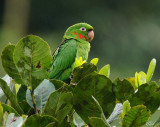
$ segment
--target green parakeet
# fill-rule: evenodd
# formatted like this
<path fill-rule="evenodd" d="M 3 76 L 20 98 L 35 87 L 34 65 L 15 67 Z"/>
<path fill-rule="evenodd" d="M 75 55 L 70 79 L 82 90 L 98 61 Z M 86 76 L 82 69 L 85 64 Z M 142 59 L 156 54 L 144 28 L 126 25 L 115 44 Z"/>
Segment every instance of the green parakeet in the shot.
<path fill-rule="evenodd" d="M 52 67 L 50 70 L 49 75 L 48 75 L 50 79 L 56 79 L 61 80 L 65 82 L 67 82 L 70 80 L 70 76 L 73 70 L 74 64 L 77 57 L 78 60 L 81 56 L 83 60 L 87 60 L 88 58 L 88 54 L 90 50 L 90 44 L 89 42 L 93 40 L 94 36 L 93 27 L 90 25 L 86 23 L 79 23 L 69 27 L 66 31 L 64 35 L 63 40 L 59 47 L 56 50 L 53 55 L 53 62 Z"/>

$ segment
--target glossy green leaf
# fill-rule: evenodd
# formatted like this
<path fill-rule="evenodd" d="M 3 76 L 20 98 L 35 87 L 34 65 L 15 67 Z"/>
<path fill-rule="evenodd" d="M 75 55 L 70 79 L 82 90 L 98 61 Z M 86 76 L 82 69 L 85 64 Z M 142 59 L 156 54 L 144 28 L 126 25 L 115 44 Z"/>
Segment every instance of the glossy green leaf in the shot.
<path fill-rule="evenodd" d="M 13 60 L 13 54 L 15 47 L 15 45 L 10 44 L 6 46 L 2 52 L 1 56 L 2 62 L 3 67 L 7 74 L 14 79 L 15 79 L 16 82 L 21 84 L 22 82 L 21 77 L 17 69 Z"/>
<path fill-rule="evenodd" d="M 123 80 L 122 81 L 117 78 L 114 82 L 113 84 L 114 84 L 113 90 L 117 99 L 122 103 L 126 100 L 131 96 L 132 96 L 133 93 L 134 95 L 134 89 L 129 81 L 125 79 Z"/>
<path fill-rule="evenodd" d="M 140 105 L 144 105 L 152 112 L 150 113 L 154 113 L 158 108 L 160 104 L 160 87 L 158 87 L 158 86 L 155 82 L 151 82 L 150 86 L 149 84 L 144 84 L 139 87 L 137 92 L 129 99 L 129 101 L 131 105 L 131 107 L 133 106 Z"/>
<path fill-rule="evenodd" d="M 15 113 L 15 116 L 20 116 L 14 108 L 6 104 L 2 104 L 4 103 L 1 104 L 3 108 L 3 112 L 11 113 Z"/>
<path fill-rule="evenodd" d="M 139 106 L 132 107 L 127 113 L 124 117 L 124 119 L 122 121 L 122 126 L 125 127 L 139 127 L 145 124 L 149 119 L 151 114 L 149 113 L 152 113 L 148 110 L 147 109 L 144 105 L 137 105 Z"/>
<path fill-rule="evenodd" d="M 111 80 L 106 77 L 105 76 L 94 73 L 91 75 L 89 75 L 84 78 L 79 82 L 75 88 L 73 93 L 74 101 L 74 108 L 79 115 L 85 122 L 85 123 L 89 123 L 89 117 L 101 117 L 101 112 L 95 101 L 93 100 L 92 96 L 94 96 L 102 107 L 104 113 L 107 119 L 107 117 L 109 117 L 113 110 L 115 106 L 115 97 L 112 91 L 112 84 Z"/>
<path fill-rule="evenodd" d="M 47 77 L 48 72 L 46 72 L 50 69 L 52 62 L 52 57 L 50 49 L 47 43 L 39 37 L 38 36 L 30 35 L 20 40 L 16 45 L 14 51 L 13 58 L 14 62 L 25 85 L 34 89 Z"/>
<path fill-rule="evenodd" d="M 104 75 L 107 77 L 111 76 L 110 75 L 110 65 L 108 64 L 106 65 L 100 69 L 99 74 Z"/>
<path fill-rule="evenodd" d="M 101 113 L 101 117 L 104 122 L 107 126 L 110 126 L 105 116 L 102 108 L 99 103 L 96 99 L 96 98 L 92 96 L 93 99 L 96 103 Z"/>
<path fill-rule="evenodd" d="M 19 103 L 20 106 L 24 112 L 24 114 L 29 115 L 30 111 L 34 108 L 30 108 L 32 107 L 26 102 L 28 101 L 24 100 L 20 102 Z"/>
<path fill-rule="evenodd" d="M 27 86 L 23 85 L 22 85 L 19 90 L 17 94 L 18 103 L 19 102 L 23 102 L 21 101 L 26 100 L 26 96 Z"/>
<path fill-rule="evenodd" d="M 25 122 L 22 126 L 23 127 L 45 127 L 50 123 L 56 122 L 58 121 L 54 118 L 53 117 L 44 115 L 45 116 L 41 116 L 37 114 L 30 116 Z"/>
<path fill-rule="evenodd" d="M 153 75 L 156 65 L 156 60 L 157 59 L 153 58 L 150 63 L 149 66 L 147 73 L 146 80 L 147 83 L 150 81 Z"/>
<path fill-rule="evenodd" d="M 58 80 L 49 80 L 52 84 L 53 82 L 53 86 L 54 85 L 56 90 L 63 92 L 65 91 L 68 92 L 72 92 L 73 90 L 73 88 L 69 85 L 62 81 Z"/>
<path fill-rule="evenodd" d="M 124 117 L 131 108 L 129 101 L 128 100 L 124 102 L 123 105 L 123 110 L 121 111 L 121 115 L 122 121 Z"/>
<path fill-rule="evenodd" d="M 28 114 L 29 110 L 31 110 L 31 106 L 27 103 L 26 97 L 27 87 L 28 86 L 22 85 L 19 90 L 17 94 L 17 98 L 20 106 L 23 110 L 25 114 Z"/>
<path fill-rule="evenodd" d="M 11 77 L 8 76 L 10 75 L 5 75 L 2 79 L 6 82 L 9 87 L 14 86 L 13 82 L 11 81 L 13 81 Z M 1 85 L 0 88 L 0 100 L 2 103 L 6 103 L 7 99 L 6 95 L 5 94 L 1 88 Z M 12 85 L 11 86 L 11 84 L 12 84 Z"/>
<path fill-rule="evenodd" d="M 36 103 L 36 108 L 41 111 L 39 112 L 42 113 L 44 109 L 44 107 L 50 95 L 54 90 L 55 92 L 55 88 L 54 85 L 48 80 L 46 79 L 34 90 L 34 94 Z M 26 93 L 26 98 L 29 105 L 33 108 L 33 104 L 31 94 L 29 88 Z"/>
<path fill-rule="evenodd" d="M 84 64 L 75 68 L 72 73 L 73 77 L 71 81 L 73 83 L 71 84 L 76 84 L 77 83 L 82 79 L 88 75 L 98 70 L 97 69 L 97 68 L 94 64 L 90 63 L 84 63 Z"/>
<path fill-rule="evenodd" d="M 12 92 L 5 81 L 0 78 L 0 85 L 5 94 L 10 101 L 12 106 L 19 114 L 23 114 L 23 111 L 19 105 L 17 99 L 16 95 Z"/>
<path fill-rule="evenodd" d="M 73 101 L 72 103 L 73 96 L 72 93 L 68 92 L 69 93 L 65 93 L 56 91 L 52 93 L 49 98 L 45 106 L 43 114 L 48 115 L 50 115 L 56 118 L 60 123 L 63 122 L 64 118 L 65 118 L 72 108 Z"/>
<path fill-rule="evenodd" d="M 106 125 L 102 118 L 92 117 L 89 118 L 90 121 L 90 125 L 91 123 L 92 127 L 111 127 L 109 126 L 107 124 Z"/>
<path fill-rule="evenodd" d="M 98 58 L 94 58 L 89 62 L 95 65 L 97 65 L 99 59 Z"/>

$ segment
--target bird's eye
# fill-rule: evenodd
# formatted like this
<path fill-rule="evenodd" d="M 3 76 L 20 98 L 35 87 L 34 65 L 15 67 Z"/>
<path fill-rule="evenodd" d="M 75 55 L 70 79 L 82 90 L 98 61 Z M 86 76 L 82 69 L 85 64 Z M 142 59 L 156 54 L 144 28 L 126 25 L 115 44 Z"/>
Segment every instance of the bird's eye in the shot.
<path fill-rule="evenodd" d="M 82 31 L 86 31 L 86 28 L 85 27 L 81 27 L 80 30 Z"/>

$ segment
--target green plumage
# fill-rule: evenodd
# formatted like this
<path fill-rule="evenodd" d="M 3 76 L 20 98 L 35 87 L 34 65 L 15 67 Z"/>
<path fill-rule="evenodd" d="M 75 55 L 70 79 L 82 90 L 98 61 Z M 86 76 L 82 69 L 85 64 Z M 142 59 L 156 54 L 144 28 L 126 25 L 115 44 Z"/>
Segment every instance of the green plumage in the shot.
<path fill-rule="evenodd" d="M 66 32 L 65 33 L 63 40 L 60 46 L 58 47 L 53 55 L 53 62 L 52 67 L 48 76 L 49 76 L 50 79 L 56 79 L 64 81 L 68 82 L 67 81 L 69 80 L 71 73 L 73 70 L 74 63 L 76 58 L 78 58 L 78 60 L 81 56 L 83 59 L 83 60 L 87 60 L 88 59 L 88 55 L 90 48 L 90 44 L 85 37 L 88 33 L 89 31 L 93 30 L 93 27 L 88 24 L 84 23 L 78 23 L 80 24 L 76 24 L 68 28 Z M 82 27 L 85 27 L 86 31 L 81 31 Z"/>

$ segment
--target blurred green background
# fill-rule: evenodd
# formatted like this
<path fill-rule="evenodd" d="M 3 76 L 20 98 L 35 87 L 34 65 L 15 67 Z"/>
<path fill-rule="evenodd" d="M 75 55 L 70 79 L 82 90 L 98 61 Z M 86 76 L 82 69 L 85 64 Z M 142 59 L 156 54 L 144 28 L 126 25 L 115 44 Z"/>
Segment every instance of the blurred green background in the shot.
<path fill-rule="evenodd" d="M 73 0 L 14 0 L 0 0 L 0 53 L 2 50 L 9 42 L 14 43 L 18 42 L 21 38 L 29 34 L 37 35 L 41 37 L 48 42 L 51 48 L 52 53 L 61 41 L 65 31 L 69 26 L 79 22 L 86 22 L 90 24 L 94 27 L 95 31 L 95 37 L 91 44 L 91 51 L 89 55 L 89 60 L 95 57 L 99 57 L 99 68 L 106 64 L 111 64 L 111 78 L 113 79 L 117 77 L 123 78 L 128 77 L 133 77 L 136 71 L 142 71 L 146 72 L 150 61 L 153 57 L 157 59 L 157 64 L 156 71 L 154 75 L 154 79 L 158 80 L 160 76 L 160 70 L 159 72 L 160 64 L 160 1 L 158 0 L 99 0 L 79 0 L 81 1 Z M 0 63 L 0 77 L 6 75 Z"/>

